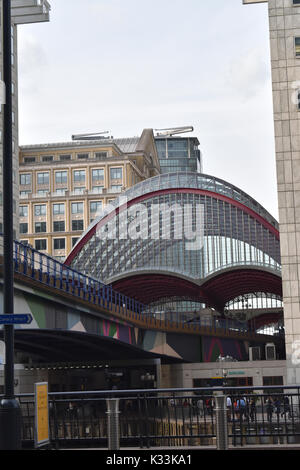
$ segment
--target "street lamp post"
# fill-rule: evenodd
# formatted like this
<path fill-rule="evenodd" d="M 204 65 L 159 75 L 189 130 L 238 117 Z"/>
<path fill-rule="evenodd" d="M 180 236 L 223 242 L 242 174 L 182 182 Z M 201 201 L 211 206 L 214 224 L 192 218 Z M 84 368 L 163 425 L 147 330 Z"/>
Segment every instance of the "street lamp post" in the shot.
<path fill-rule="evenodd" d="M 13 176 L 12 147 L 13 143 L 12 134 L 12 71 L 11 22 L 11 0 L 2 0 L 3 22 L 3 76 L 5 87 L 4 121 L 3 130 L 3 215 L 4 249 L 3 259 L 4 269 L 4 284 L 3 288 L 4 310 L 5 314 L 14 314 L 14 283 L 13 260 Z M 5 394 L 0 404 L 0 450 L 17 450 L 21 448 L 21 412 L 19 404 L 14 395 L 14 325 L 5 325 L 4 330 L 5 352 Z"/>

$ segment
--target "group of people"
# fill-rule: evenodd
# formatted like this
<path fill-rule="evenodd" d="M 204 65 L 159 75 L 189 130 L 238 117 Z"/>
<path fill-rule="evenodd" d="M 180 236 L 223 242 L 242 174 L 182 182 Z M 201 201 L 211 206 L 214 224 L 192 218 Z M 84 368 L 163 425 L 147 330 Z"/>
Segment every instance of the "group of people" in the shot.
<path fill-rule="evenodd" d="M 291 408 L 288 396 L 285 396 L 282 402 L 279 397 L 275 397 L 274 400 L 272 397 L 268 397 L 266 404 L 268 420 L 272 421 L 273 414 L 274 412 L 278 420 L 281 415 L 281 417 L 286 416 L 290 419 L 291 419 Z"/>
<path fill-rule="evenodd" d="M 228 396 L 227 399 L 227 417 L 229 422 L 235 419 L 239 419 L 241 422 L 245 419 L 254 422 L 256 419 L 257 407 L 256 400 L 254 396 L 246 397 L 239 397 L 235 398 Z M 261 413 L 266 413 L 267 419 L 270 422 L 272 422 L 274 412 L 278 421 L 280 417 L 286 417 L 291 420 L 291 408 L 289 398 L 290 397 L 286 396 L 282 399 L 278 396 L 273 399 L 270 395 L 266 400 L 265 404 L 261 403 Z"/>

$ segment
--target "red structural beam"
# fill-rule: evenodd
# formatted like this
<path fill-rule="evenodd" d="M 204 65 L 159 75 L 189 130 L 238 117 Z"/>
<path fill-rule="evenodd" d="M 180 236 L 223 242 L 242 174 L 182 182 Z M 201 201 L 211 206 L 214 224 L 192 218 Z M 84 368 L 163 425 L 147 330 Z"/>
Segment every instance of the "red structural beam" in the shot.
<path fill-rule="evenodd" d="M 113 284 L 114 289 L 119 291 L 130 297 L 134 298 L 145 304 L 155 302 L 163 298 L 172 297 L 186 297 L 205 304 L 216 309 L 222 310 L 227 302 L 241 295 L 252 293 L 265 292 L 282 296 L 282 282 L 280 277 L 268 272 L 246 268 L 218 274 L 200 286 L 195 283 L 171 275 L 147 274 L 131 276 L 117 281 Z"/>

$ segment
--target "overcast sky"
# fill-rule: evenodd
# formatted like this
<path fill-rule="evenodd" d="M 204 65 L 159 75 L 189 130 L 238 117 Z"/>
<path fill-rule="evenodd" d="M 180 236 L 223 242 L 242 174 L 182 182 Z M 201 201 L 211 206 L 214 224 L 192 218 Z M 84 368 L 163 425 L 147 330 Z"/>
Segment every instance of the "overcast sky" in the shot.
<path fill-rule="evenodd" d="M 50 23 L 19 26 L 19 111 L 20 145 L 29 144 L 69 141 L 74 133 L 109 131 L 115 137 L 126 137 L 140 135 L 143 129 L 193 125 L 204 155 L 204 172 L 224 179 L 241 188 L 257 200 L 277 218 L 277 202 L 271 78 L 267 4 L 243 6 L 241 0 L 150 0 L 49 0 L 52 6 Z"/>

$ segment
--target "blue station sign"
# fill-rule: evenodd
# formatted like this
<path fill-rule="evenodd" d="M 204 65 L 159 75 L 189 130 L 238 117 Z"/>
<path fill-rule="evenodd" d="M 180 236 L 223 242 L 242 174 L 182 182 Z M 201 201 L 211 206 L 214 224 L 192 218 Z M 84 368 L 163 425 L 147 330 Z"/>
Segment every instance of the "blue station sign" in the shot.
<path fill-rule="evenodd" d="M 0 325 L 5 325 L 24 324 L 29 324 L 31 323 L 33 319 L 31 314 L 0 314 Z"/>

